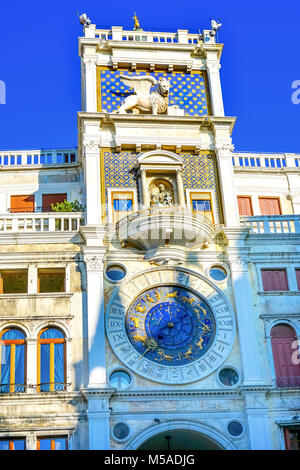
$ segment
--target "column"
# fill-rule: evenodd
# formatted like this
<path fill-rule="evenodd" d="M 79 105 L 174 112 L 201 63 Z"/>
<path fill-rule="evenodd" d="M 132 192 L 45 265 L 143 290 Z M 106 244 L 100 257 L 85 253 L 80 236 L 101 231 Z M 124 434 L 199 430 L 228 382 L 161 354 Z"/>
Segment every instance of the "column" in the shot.
<path fill-rule="evenodd" d="M 248 248 L 236 247 L 227 247 L 228 260 L 231 268 L 231 274 L 238 330 L 238 334 L 243 370 L 243 384 L 262 384 L 262 380 L 259 362 L 259 356 L 257 336 L 254 320 L 252 291 L 253 289 L 249 278 L 247 256 Z M 244 238 L 243 230 L 238 230 L 234 233 L 225 229 L 224 232 L 228 239 L 233 236 L 237 238 Z"/>
<path fill-rule="evenodd" d="M 218 53 L 210 53 L 206 52 L 206 66 L 209 84 L 212 109 L 213 116 L 224 116 L 224 110 L 221 85 L 219 69 L 220 71 L 220 66 L 221 68 L 217 54 Z"/>
<path fill-rule="evenodd" d="M 105 334 L 104 311 L 103 267 L 103 259 L 106 249 L 97 248 L 89 250 L 83 247 L 84 257 L 84 261 L 86 265 L 87 283 L 87 307 L 88 337 L 88 387 L 106 387 L 106 372 L 105 349 Z"/>
<path fill-rule="evenodd" d="M 177 187 L 178 193 L 179 203 L 181 206 L 185 206 L 185 201 L 183 185 L 182 178 L 182 171 L 181 169 L 176 171 Z"/>
<path fill-rule="evenodd" d="M 88 386 L 83 391 L 88 403 L 87 410 L 89 433 L 89 450 L 108 450 L 110 447 L 110 435 L 109 418 L 110 414 L 109 405 L 109 399 L 114 390 L 108 387 L 106 374 L 105 335 L 103 272 L 103 261 L 106 249 L 102 247 L 84 247 L 83 250 L 86 267 L 87 281 L 87 308 L 88 362 Z"/>
<path fill-rule="evenodd" d="M 143 205 L 147 207 L 149 207 L 150 204 L 146 178 L 146 171 L 145 169 L 141 169 L 141 173 L 140 171 L 141 177 L 142 195 L 143 201 Z"/>
<path fill-rule="evenodd" d="M 101 192 L 100 169 L 100 155 L 99 140 L 91 138 L 84 141 L 84 151 L 85 155 L 84 159 L 85 179 L 86 203 L 86 225 L 101 225 Z"/>
<path fill-rule="evenodd" d="M 271 437 L 271 432 L 267 412 L 267 407 L 265 401 L 265 394 L 268 390 L 266 387 L 265 390 L 257 389 L 249 389 L 241 387 L 243 395 L 244 395 L 245 411 L 247 417 L 250 446 L 250 450 L 272 450 Z"/>
<path fill-rule="evenodd" d="M 87 56 L 84 56 L 82 60 L 83 60 L 84 72 L 82 75 L 82 110 L 88 112 L 97 112 L 97 86 L 96 71 L 97 55 L 91 55 Z"/>
<path fill-rule="evenodd" d="M 27 377 L 27 383 L 28 387 L 27 389 L 27 393 L 33 393 L 37 392 L 35 387 L 37 384 L 37 339 L 35 339 L 27 338 L 26 344 L 27 352 L 27 361 L 26 365 Z"/>

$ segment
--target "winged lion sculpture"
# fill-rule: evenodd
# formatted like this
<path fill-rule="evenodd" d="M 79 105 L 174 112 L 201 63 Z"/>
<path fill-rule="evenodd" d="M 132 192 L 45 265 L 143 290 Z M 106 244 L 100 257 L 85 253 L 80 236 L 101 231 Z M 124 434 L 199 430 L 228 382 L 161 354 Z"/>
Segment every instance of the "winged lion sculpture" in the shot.
<path fill-rule="evenodd" d="M 157 81 L 154 76 L 135 76 L 133 77 L 125 75 L 120 75 L 120 78 L 125 85 L 134 89 L 134 93 L 126 98 L 120 107 L 115 113 L 123 114 L 129 112 L 136 114 L 144 113 L 161 114 L 166 112 L 168 108 L 169 92 L 170 82 L 165 78 L 161 78 Z M 156 90 L 151 93 L 150 89 L 157 84 Z"/>

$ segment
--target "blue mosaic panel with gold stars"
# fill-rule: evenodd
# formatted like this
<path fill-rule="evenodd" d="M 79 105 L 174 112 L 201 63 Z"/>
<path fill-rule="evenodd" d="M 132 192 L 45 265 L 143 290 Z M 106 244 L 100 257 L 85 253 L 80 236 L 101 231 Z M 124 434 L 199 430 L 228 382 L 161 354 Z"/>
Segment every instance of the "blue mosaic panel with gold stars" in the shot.
<path fill-rule="evenodd" d="M 191 74 L 176 72 L 172 73 L 160 72 L 151 73 L 157 80 L 162 77 L 166 78 L 170 81 L 169 100 L 169 106 L 178 105 L 180 109 L 184 109 L 184 114 L 188 116 L 204 116 L 208 114 L 205 81 L 203 76 L 200 72 Z M 121 81 L 120 75 L 139 76 L 151 74 L 147 72 L 137 71 L 136 72 L 126 71 L 100 70 L 100 90 L 98 90 L 99 97 L 98 104 L 98 111 L 104 111 L 109 113 L 113 112 L 119 108 L 126 97 L 132 94 L 132 90 Z M 155 87 L 151 89 L 154 91 Z"/>
<path fill-rule="evenodd" d="M 209 349 L 215 337 L 216 328 L 214 316 L 208 304 L 199 296 L 184 288 L 176 286 L 157 286 L 139 295 L 128 310 L 126 316 L 126 332 L 131 343 L 138 353 L 147 359 L 158 364 L 171 366 L 184 365 L 191 363 L 203 356 Z"/>

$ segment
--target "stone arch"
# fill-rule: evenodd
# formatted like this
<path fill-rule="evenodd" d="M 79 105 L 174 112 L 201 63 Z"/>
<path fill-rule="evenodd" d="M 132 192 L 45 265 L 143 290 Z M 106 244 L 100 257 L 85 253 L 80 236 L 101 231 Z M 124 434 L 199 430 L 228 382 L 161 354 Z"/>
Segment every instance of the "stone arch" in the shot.
<path fill-rule="evenodd" d="M 224 434 L 212 427 L 206 424 L 195 421 L 181 420 L 172 420 L 159 424 L 155 424 L 147 428 L 139 434 L 132 438 L 125 450 L 136 450 L 150 438 L 165 432 L 178 431 L 191 431 L 199 434 L 199 437 L 202 436 L 209 441 L 217 446 L 221 450 L 235 450 L 237 449 L 231 441 Z"/>

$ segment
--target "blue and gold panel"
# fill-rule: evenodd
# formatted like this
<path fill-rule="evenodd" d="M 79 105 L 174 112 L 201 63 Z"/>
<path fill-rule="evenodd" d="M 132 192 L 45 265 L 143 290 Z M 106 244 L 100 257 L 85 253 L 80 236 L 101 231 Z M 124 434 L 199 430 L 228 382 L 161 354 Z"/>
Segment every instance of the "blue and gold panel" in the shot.
<path fill-rule="evenodd" d="M 126 332 L 132 345 L 140 355 L 157 364 L 173 366 L 184 365 L 191 363 L 199 359 L 208 351 L 212 344 L 216 333 L 216 326 L 214 316 L 208 304 L 199 296 L 182 287 L 172 286 L 159 286 L 148 290 L 137 297 L 129 308 L 126 315 Z"/>
<path fill-rule="evenodd" d="M 209 114 L 205 78 L 201 71 L 189 73 L 177 72 L 172 73 L 160 72 L 151 73 L 157 80 L 162 77 L 166 78 L 170 81 L 169 102 L 169 106 L 177 105 L 184 110 L 184 114 L 188 116 L 204 116 Z M 140 71 L 133 72 L 131 71 L 116 71 L 98 67 L 97 91 L 98 103 L 98 111 L 111 113 L 115 111 L 119 108 L 126 97 L 132 94 L 132 89 L 125 85 L 120 79 L 120 75 L 139 76 L 146 75 L 150 75 L 150 72 Z M 155 87 L 151 90 L 154 91 Z"/>
<path fill-rule="evenodd" d="M 198 155 L 191 153 L 181 153 L 180 155 L 183 160 L 183 164 L 182 177 L 184 189 L 205 190 L 213 191 L 214 205 L 217 211 L 215 215 L 215 222 L 220 223 L 221 215 L 217 177 L 217 172 L 212 154 L 204 152 Z M 103 154 L 103 172 L 102 177 L 106 203 L 108 205 L 107 192 L 108 188 L 128 188 L 137 190 L 138 198 L 138 202 L 140 202 L 139 196 L 138 171 L 137 164 L 140 153 L 136 153 L 124 151 L 118 153 L 108 149 L 104 149 Z"/>

